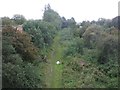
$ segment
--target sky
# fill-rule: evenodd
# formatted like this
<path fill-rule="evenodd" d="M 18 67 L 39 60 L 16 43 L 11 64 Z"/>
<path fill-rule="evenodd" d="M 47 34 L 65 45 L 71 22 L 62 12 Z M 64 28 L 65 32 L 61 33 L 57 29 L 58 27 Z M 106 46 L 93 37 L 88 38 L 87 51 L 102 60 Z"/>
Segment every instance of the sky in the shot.
<path fill-rule="evenodd" d="M 63 16 L 67 19 L 69 19 L 73 16 L 76 21 L 76 22 L 80 22 L 85 20 L 85 21 L 89 20 L 90 21 L 94 20 L 98 20 L 98 18 L 102 18 L 111 19 L 117 16 L 118 14 L 118 4 L 119 0 L 0 0 L 0 17 L 7 16 L 11 18 L 12 18 L 14 14 L 20 14 L 24 16 L 25 16 L 26 19 L 42 19 L 43 14 L 45 5 L 49 3 L 50 4 L 52 9 L 53 9 L 57 12 L 58 12 L 61 17 Z"/>

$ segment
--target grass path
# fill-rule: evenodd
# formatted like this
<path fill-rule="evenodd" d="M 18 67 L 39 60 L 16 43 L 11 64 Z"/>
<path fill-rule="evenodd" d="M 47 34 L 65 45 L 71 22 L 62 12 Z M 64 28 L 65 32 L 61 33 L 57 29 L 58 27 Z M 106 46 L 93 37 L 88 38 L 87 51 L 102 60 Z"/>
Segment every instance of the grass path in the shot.
<path fill-rule="evenodd" d="M 62 59 L 63 54 L 62 56 L 63 52 L 63 50 L 64 50 L 62 46 L 59 44 L 60 38 L 59 33 L 54 39 L 54 41 L 51 47 L 50 53 L 49 51 L 47 58 L 48 56 L 48 63 L 45 70 L 45 76 L 46 80 L 45 81 L 47 86 L 45 87 L 50 88 L 61 88 L 62 86 L 62 82 L 61 84 L 62 80 L 62 68 L 63 68 L 62 64 L 57 65 L 56 62 L 57 61 L 59 60 L 60 62 L 64 61 Z"/>

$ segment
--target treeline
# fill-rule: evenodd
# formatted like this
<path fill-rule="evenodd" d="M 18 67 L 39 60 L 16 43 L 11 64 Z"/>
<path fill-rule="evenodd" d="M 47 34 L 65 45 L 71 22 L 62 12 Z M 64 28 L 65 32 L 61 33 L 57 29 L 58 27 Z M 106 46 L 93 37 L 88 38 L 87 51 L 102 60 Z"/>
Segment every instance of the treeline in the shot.
<path fill-rule="evenodd" d="M 2 48 L 3 54 L 2 52 L 3 62 L 3 76 L 2 74 L 3 80 L 3 88 L 19 88 L 17 87 L 26 88 L 24 87 L 31 88 L 39 88 L 46 87 L 46 85 L 43 79 L 44 74 L 42 70 L 44 69 L 42 69 L 45 64 L 46 60 L 47 60 L 46 55 L 48 49 L 51 45 L 55 36 L 60 30 L 62 39 L 61 38 L 60 44 L 62 44 L 66 46 L 66 51 L 65 49 L 64 57 L 67 61 L 64 65 L 68 70 L 64 70 L 63 75 L 63 82 L 64 86 L 62 87 L 69 87 L 70 84 L 69 80 L 71 80 L 64 77 L 71 75 L 76 80 L 76 84 L 74 80 L 71 86 L 76 87 L 96 87 L 100 87 L 101 84 L 104 87 L 118 87 L 118 81 L 117 83 L 118 77 L 118 30 L 119 32 L 118 19 L 120 17 L 116 17 L 111 20 L 102 18 L 98 19 L 98 21 L 84 21 L 78 24 L 76 22 L 74 18 L 68 19 L 64 17 L 62 17 L 48 5 L 48 6 L 45 7 L 45 10 L 43 15 L 43 19 L 39 20 L 26 20 L 24 16 L 23 15 L 19 15 L 17 14 L 13 16 L 13 18 L 6 17 L 2 17 L 2 37 L 3 35 L 2 42 Z M 96 67 L 99 72 L 97 74 L 101 71 L 103 76 L 98 76 L 96 79 L 94 75 L 92 78 L 87 78 L 92 80 L 93 81 L 89 82 L 85 79 L 81 79 L 85 76 L 79 78 L 82 78 L 79 80 L 75 77 L 75 73 L 69 72 L 70 68 L 72 68 L 74 72 L 78 72 L 80 77 L 80 72 L 84 72 L 86 70 L 81 70 L 81 66 L 79 64 L 79 60 L 73 61 L 70 60 L 66 58 L 72 57 L 71 58 L 75 57 L 82 58 L 83 62 L 88 62 L 92 63 Z M 21 32 L 15 28 L 19 25 L 22 25 L 23 31 Z M 85 75 L 89 75 L 91 74 L 90 69 L 89 69 Z M 79 81 L 85 81 L 86 84 L 83 85 L 83 83 Z M 86 67 L 86 68 L 90 68 L 90 65 Z M 91 83 L 95 83 L 94 84 L 90 86 Z"/>
<path fill-rule="evenodd" d="M 63 75 L 63 79 L 64 87 L 68 87 L 81 88 L 107 88 L 105 87 L 110 88 L 119 87 L 118 82 L 119 84 L 118 77 L 119 77 L 118 72 L 118 66 L 119 68 L 118 59 L 118 34 L 119 32 L 118 21 L 117 17 L 112 20 L 104 19 L 102 18 L 97 21 L 84 21 L 79 25 L 75 25 L 74 28 L 64 28 L 62 32 L 61 33 L 62 38 L 60 43 L 66 46 L 65 54 L 64 52 L 64 58 L 66 58 L 65 65 L 64 65 L 66 69 L 64 69 Z M 71 77 L 69 78 L 66 77 Z"/>
<path fill-rule="evenodd" d="M 3 54 L 2 52 L 3 62 L 3 70 L 2 74 L 3 80 L 3 88 L 38 88 L 45 87 L 45 84 L 43 79 L 42 79 L 44 75 L 43 74 L 42 67 L 46 59 L 45 60 L 45 56 L 46 56 L 44 52 L 46 52 L 47 48 L 49 48 L 52 43 L 54 37 L 58 29 L 58 24 L 56 24 L 57 21 L 54 22 L 56 23 L 50 23 L 48 18 L 48 22 L 46 17 L 50 17 L 45 14 L 49 12 L 49 10 L 45 10 L 43 20 L 26 20 L 24 16 L 23 15 L 19 15 L 17 14 L 12 17 L 14 18 L 5 17 L 1 18 L 2 20 L 2 37 L 3 35 L 2 42 L 3 49 L 2 47 Z M 54 14 L 55 14 L 55 16 L 59 18 L 58 14 L 54 11 L 50 9 L 51 10 L 50 12 Z M 20 31 L 18 27 L 20 25 L 21 25 L 22 31 Z"/>
<path fill-rule="evenodd" d="M 66 32 L 63 31 L 61 35 L 65 37 L 61 40 L 61 43 L 66 45 L 67 42 L 68 44 L 66 47 L 65 53 L 64 54 L 64 58 L 66 58 L 67 62 L 65 66 L 65 68 L 69 68 L 68 69 L 64 71 L 63 76 L 65 78 L 63 78 L 65 85 L 65 87 L 81 87 L 86 88 L 86 87 L 90 88 L 95 87 L 95 88 L 106 87 L 118 87 L 118 66 L 119 68 L 118 61 L 118 29 L 114 27 L 107 27 L 107 28 L 101 25 L 94 24 L 90 24 L 85 30 L 84 32 L 81 30 L 84 30 L 84 26 L 80 27 L 82 28 L 72 29 L 66 29 Z M 74 76 L 72 80 L 73 81 L 67 79 L 66 77 L 71 77 Z M 82 78 L 78 80 L 79 79 L 75 78 L 76 75 L 78 75 L 77 77 Z M 73 69 L 72 70 L 72 71 L 69 70 Z M 96 72 L 96 73 L 94 72 L 95 70 Z M 84 72 L 83 73 L 83 74 L 80 73 Z M 100 73 L 102 74 L 97 74 Z M 89 78 L 84 78 L 87 77 Z M 83 84 L 82 82 L 83 80 Z M 78 74 L 77 73 L 78 71 Z M 77 85 L 79 86 L 76 86 Z"/>

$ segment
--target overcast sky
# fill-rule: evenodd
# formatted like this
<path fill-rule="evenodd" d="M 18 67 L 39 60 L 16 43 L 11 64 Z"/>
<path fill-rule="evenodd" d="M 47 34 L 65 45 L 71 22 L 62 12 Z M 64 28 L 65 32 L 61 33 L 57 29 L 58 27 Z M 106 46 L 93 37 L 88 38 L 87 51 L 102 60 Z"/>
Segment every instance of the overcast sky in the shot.
<path fill-rule="evenodd" d="M 97 20 L 99 18 L 105 18 L 110 19 L 118 15 L 118 1 L 120 0 L 0 0 L 0 17 L 7 16 L 11 18 L 14 14 L 20 14 L 24 15 L 27 19 L 41 19 L 43 15 L 44 6 L 49 3 L 51 6 L 51 8 L 58 12 L 60 16 L 63 16 L 68 19 L 69 18 L 74 17 L 77 22 L 80 22 L 84 20 Z"/>

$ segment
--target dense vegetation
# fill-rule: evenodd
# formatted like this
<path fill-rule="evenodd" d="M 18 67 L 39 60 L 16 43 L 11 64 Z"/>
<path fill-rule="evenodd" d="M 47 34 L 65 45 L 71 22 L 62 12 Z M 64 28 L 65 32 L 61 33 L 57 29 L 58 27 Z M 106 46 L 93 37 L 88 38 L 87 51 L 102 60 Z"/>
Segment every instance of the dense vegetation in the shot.
<path fill-rule="evenodd" d="M 111 20 L 102 18 L 98 19 L 98 21 L 83 21 L 78 24 L 73 17 L 71 19 L 67 19 L 64 17 L 62 17 L 48 5 L 46 5 L 42 20 L 26 20 L 24 16 L 17 14 L 13 16 L 13 18 L 6 17 L 2 17 L 2 45 L 3 70 L 2 74 L 3 80 L 3 88 L 33 88 L 53 87 L 76 88 L 115 88 L 119 87 L 118 84 L 118 76 L 119 78 L 118 69 L 119 65 L 118 64 L 118 38 L 119 28 L 118 21 L 119 17 L 116 17 Z M 24 30 L 21 32 L 15 28 L 21 24 Z M 55 66 L 57 60 L 60 60 L 62 66 Z M 51 83 L 51 85 L 48 84 Z"/>

